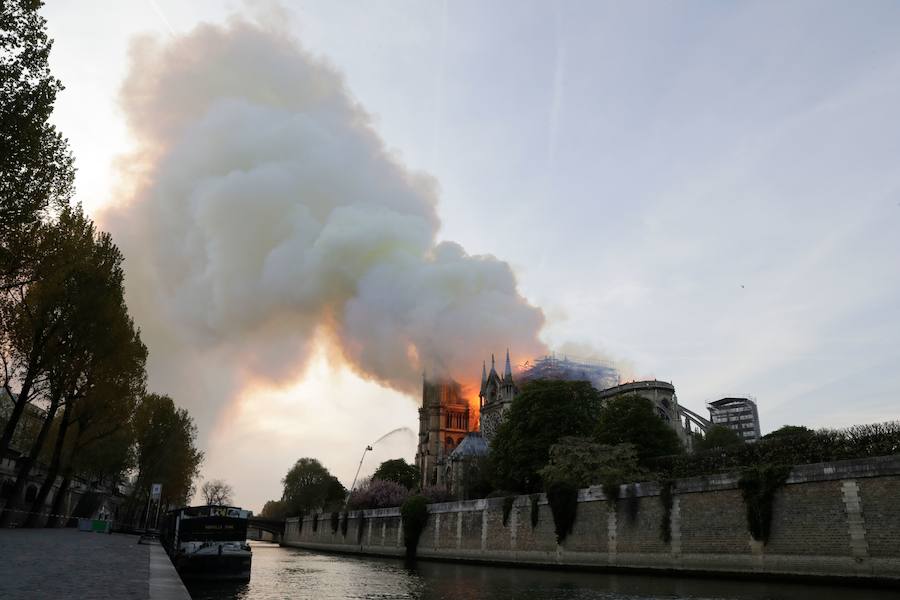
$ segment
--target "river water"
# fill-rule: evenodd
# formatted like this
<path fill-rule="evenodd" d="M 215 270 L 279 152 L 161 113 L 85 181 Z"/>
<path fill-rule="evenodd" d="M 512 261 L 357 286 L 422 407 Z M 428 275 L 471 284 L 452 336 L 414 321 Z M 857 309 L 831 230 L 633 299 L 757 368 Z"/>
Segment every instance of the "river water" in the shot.
<path fill-rule="evenodd" d="M 420 561 L 413 567 L 407 567 L 402 560 L 326 554 L 253 542 L 252 576 L 249 583 L 195 586 L 190 588 L 193 600 L 272 600 L 277 599 L 466 600 L 659 600 L 666 599 L 719 600 L 883 600 L 900 598 L 900 594 L 886 590 L 863 589 L 840 586 L 609 574 L 520 569 Z"/>

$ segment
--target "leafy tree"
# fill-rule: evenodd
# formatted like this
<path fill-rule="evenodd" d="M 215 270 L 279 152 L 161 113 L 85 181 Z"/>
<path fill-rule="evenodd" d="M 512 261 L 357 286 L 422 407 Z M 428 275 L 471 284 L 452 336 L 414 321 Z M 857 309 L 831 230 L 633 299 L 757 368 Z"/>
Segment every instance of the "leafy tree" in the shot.
<path fill-rule="evenodd" d="M 695 438 L 694 445 L 695 450 L 701 451 L 716 448 L 722 448 L 741 445 L 745 443 L 742 437 L 738 433 L 731 429 L 722 425 L 714 425 L 706 431 L 706 436 Z"/>
<path fill-rule="evenodd" d="M 301 458 L 292 467 L 283 479 L 284 491 L 282 499 L 288 508 L 289 514 L 299 514 L 307 511 L 337 506 L 343 503 L 346 493 L 345 487 L 316 459 L 312 458 Z"/>
<path fill-rule="evenodd" d="M 394 481 L 377 479 L 373 478 L 364 482 L 351 492 L 347 504 L 350 509 L 360 509 L 383 508 L 400 506 L 409 495 L 409 489 L 403 485 Z"/>
<path fill-rule="evenodd" d="M 804 426 L 785 425 L 780 428 L 769 433 L 761 438 L 765 440 L 783 440 L 791 438 L 809 438 L 815 435 L 815 431 Z"/>
<path fill-rule="evenodd" d="M 391 481 L 399 484 L 409 490 L 417 486 L 420 479 L 420 474 L 417 466 L 409 464 L 403 458 L 383 461 L 376 470 L 372 477 L 373 480 Z"/>
<path fill-rule="evenodd" d="M 122 256 L 107 234 L 97 232 L 92 222 L 76 207 L 64 209 L 57 223 L 42 228 L 42 243 L 53 249 L 43 256 L 57 270 L 28 287 L 19 306 L 20 314 L 9 320 L 16 324 L 7 340 L 13 341 L 6 356 L 14 359 L 18 351 L 17 340 L 27 346 L 34 337 L 33 325 L 49 316 L 53 323 L 53 333 L 41 341 L 40 361 L 30 361 L 28 371 L 40 365 L 44 384 L 33 389 L 43 391 L 48 404 L 47 415 L 29 455 L 18 461 L 19 474 L 13 501 L 5 507 L 12 510 L 36 458 L 42 453 L 59 406 L 64 405 L 63 419 L 57 426 L 57 450 L 53 455 L 48 475 L 34 506 L 41 507 L 58 472 L 65 438 L 73 418 L 79 418 L 78 439 L 72 448 L 79 450 L 122 429 L 128 421 L 136 398 L 144 390 L 146 350 L 129 316 L 124 302 Z M 121 434 L 106 441 L 119 443 L 120 453 L 111 452 L 108 446 L 84 465 L 86 471 L 96 474 L 119 473 L 128 466 L 125 459 L 130 441 Z M 96 427 L 98 418 L 110 418 L 109 426 L 101 431 Z M 32 344 L 28 353 L 33 357 L 36 346 Z M 112 405 L 124 405 L 124 414 Z M 85 403 L 81 410 L 75 410 L 76 403 Z M 6 523 L 8 516 L 2 515 L 0 523 Z"/>
<path fill-rule="evenodd" d="M 678 454 L 683 453 L 683 447 L 674 430 L 657 415 L 651 401 L 635 394 L 611 399 L 604 404 L 597 422 L 595 439 L 601 443 L 613 445 L 622 444 L 631 444 L 635 447 L 640 463 L 645 465 L 648 460 L 654 457 Z"/>
<path fill-rule="evenodd" d="M 50 209 L 59 209 L 67 204 L 73 192 L 74 170 L 73 161 L 67 142 L 51 123 L 50 119 L 57 93 L 63 89 L 61 82 L 50 73 L 48 59 L 52 44 L 46 33 L 46 20 L 37 12 L 43 3 L 37 0 L 6 0 L 0 4 L 0 280 L 3 290 L 31 279 L 28 262 L 31 255 L 31 239 Z"/>
<path fill-rule="evenodd" d="M 595 428 L 602 408 L 599 393 L 588 382 L 543 380 L 530 382 L 524 386 L 513 402 L 504 421 L 500 426 L 491 444 L 491 458 L 494 470 L 495 488 L 525 492 L 540 491 L 544 485 L 539 470 L 548 463 L 550 447 L 565 436 L 589 436 Z"/>
<path fill-rule="evenodd" d="M 540 470 L 541 476 L 548 485 L 555 482 L 567 482 L 579 488 L 600 484 L 604 484 L 604 490 L 611 486 L 617 487 L 622 483 L 637 481 L 647 473 L 640 467 L 635 447 L 629 443 L 612 446 L 594 442 L 588 438 L 566 437 L 550 447 L 550 462 Z"/>
<path fill-rule="evenodd" d="M 185 506 L 193 492 L 193 481 L 198 473 L 204 455 L 196 447 L 197 430 L 192 418 L 186 410 L 177 408 L 170 397 L 151 394 L 144 397 L 137 409 L 133 422 L 135 441 L 134 449 L 136 469 L 134 488 L 130 501 L 130 509 L 133 515 L 136 508 L 143 505 L 147 498 L 151 483 L 161 483 L 163 488 L 161 501 L 164 506 Z"/>
<path fill-rule="evenodd" d="M 288 516 L 287 511 L 287 507 L 283 501 L 275 500 L 270 500 L 265 503 L 260 513 L 260 516 L 266 518 L 279 520 L 283 520 Z"/>
<path fill-rule="evenodd" d="M 204 482 L 201 491 L 206 505 L 211 505 L 225 506 L 232 503 L 233 489 L 228 483 L 220 479 L 215 479 Z"/>

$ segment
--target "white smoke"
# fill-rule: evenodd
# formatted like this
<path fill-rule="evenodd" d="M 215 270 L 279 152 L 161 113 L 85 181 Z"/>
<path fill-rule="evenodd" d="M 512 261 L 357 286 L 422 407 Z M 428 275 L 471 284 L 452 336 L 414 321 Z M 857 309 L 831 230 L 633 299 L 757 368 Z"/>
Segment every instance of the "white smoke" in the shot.
<path fill-rule="evenodd" d="M 293 37 L 281 30 L 235 18 L 223 26 L 205 25 L 164 43 L 145 38 L 134 45 L 121 101 L 138 150 L 126 160 L 131 191 L 127 200 L 104 218 L 126 254 L 128 300 L 150 349 L 151 383 L 161 391 L 173 393 L 205 423 L 252 380 L 278 382 L 296 376 L 305 364 L 314 338 L 327 339 L 332 352 L 360 375 L 406 393 L 420 389 L 422 370 L 443 372 L 464 381 L 478 378 L 484 353 L 507 346 L 525 358 L 546 351 L 538 337 L 544 315 L 521 296 L 509 265 L 490 256 L 470 256 L 455 242 L 436 243 L 438 186 L 433 177 L 408 170 L 388 151 L 335 68 L 305 52 Z"/>

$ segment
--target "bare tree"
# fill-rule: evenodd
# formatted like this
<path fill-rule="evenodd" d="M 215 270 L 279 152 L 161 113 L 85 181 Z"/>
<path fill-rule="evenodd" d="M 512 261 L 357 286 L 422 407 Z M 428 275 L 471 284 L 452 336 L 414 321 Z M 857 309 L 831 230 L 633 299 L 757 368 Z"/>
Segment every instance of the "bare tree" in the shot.
<path fill-rule="evenodd" d="M 233 491 L 232 487 L 224 481 L 219 479 L 215 479 L 204 482 L 201 491 L 207 505 L 227 505 L 231 503 Z"/>

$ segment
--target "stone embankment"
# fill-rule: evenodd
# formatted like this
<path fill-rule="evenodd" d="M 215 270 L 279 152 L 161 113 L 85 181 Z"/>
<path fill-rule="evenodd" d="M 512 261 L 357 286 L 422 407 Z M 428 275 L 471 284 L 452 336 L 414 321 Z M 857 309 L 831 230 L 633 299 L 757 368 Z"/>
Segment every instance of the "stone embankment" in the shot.
<path fill-rule="evenodd" d="M 770 538 L 766 544 L 751 538 L 737 474 L 676 480 L 668 507 L 661 499 L 661 487 L 654 482 L 621 486 L 618 501 L 610 501 L 598 486 L 581 490 L 574 530 L 562 544 L 557 544 L 551 511 L 544 494 L 537 498 L 537 524 L 532 526 L 532 502 L 529 496 L 517 497 L 504 524 L 504 498 L 429 505 L 429 520 L 419 542 L 417 556 L 430 559 L 571 568 L 662 571 L 727 575 L 858 579 L 900 585 L 900 455 L 794 467 L 785 485 L 775 495 Z M 377 555 L 401 556 L 405 553 L 399 508 L 349 512 L 346 524 L 333 529 L 330 513 L 287 520 L 283 544 L 311 549 Z"/>

